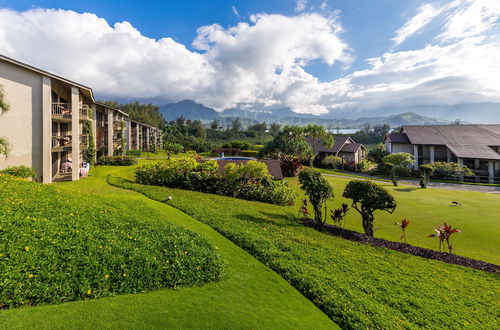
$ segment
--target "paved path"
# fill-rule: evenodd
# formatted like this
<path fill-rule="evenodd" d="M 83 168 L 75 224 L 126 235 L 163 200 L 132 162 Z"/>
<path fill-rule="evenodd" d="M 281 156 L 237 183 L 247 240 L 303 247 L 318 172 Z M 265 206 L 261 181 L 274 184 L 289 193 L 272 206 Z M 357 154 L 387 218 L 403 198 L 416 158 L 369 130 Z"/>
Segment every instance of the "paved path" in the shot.
<path fill-rule="evenodd" d="M 500 194 L 500 187 L 496 186 L 483 186 L 479 185 L 457 184 L 451 183 L 433 182 L 428 183 L 428 188 L 455 190 L 471 191 L 478 192 L 485 192 L 489 193 Z M 360 179 L 363 177 L 367 180 L 378 181 L 388 181 L 387 179 L 361 174 L 356 174 L 356 176 L 341 175 L 337 175 L 328 173 L 323 173 L 323 175 L 328 176 L 345 178 Z M 401 179 L 397 181 L 403 185 L 417 186 L 418 187 L 420 186 L 417 180 Z"/>

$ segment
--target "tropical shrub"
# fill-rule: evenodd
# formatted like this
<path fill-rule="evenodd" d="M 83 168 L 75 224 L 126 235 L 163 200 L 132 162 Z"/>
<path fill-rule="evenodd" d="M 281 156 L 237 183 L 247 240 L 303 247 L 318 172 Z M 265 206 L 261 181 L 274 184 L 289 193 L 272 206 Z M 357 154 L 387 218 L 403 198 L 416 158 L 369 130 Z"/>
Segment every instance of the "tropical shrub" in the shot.
<path fill-rule="evenodd" d="M 439 250 L 441 251 L 445 244 L 446 242 L 446 247 L 447 247 L 450 254 L 451 254 L 453 248 L 450 242 L 450 238 L 452 234 L 462 232 L 459 230 L 454 228 L 453 229 L 451 225 L 447 225 L 446 222 L 444 224 L 437 227 L 434 234 L 429 235 L 429 237 L 437 237 L 439 240 Z"/>
<path fill-rule="evenodd" d="M 307 198 L 303 198 L 305 199 L 302 199 L 302 204 L 299 209 L 299 214 L 300 214 L 302 219 L 307 219 L 310 213 L 308 208 L 309 204 L 307 200 Z"/>
<path fill-rule="evenodd" d="M 397 168 L 404 168 L 415 163 L 414 156 L 408 153 L 400 152 L 402 153 L 394 153 L 387 155 L 382 158 L 382 162 L 390 166 L 391 168 L 391 179 L 395 187 L 398 185 L 398 181 Z"/>
<path fill-rule="evenodd" d="M 132 156 L 104 156 L 99 159 L 98 162 L 101 165 L 122 166 L 129 166 L 134 165 L 138 163 L 136 158 Z"/>
<path fill-rule="evenodd" d="M 279 153 L 274 153 L 270 155 L 270 158 L 279 160 L 282 173 L 284 177 L 293 177 L 297 176 L 299 172 L 302 168 L 302 163 L 300 158 L 292 155 L 288 155 L 283 153 L 277 152 Z"/>
<path fill-rule="evenodd" d="M 140 150 L 127 150 L 126 152 L 126 156 L 141 157 L 142 153 L 142 151 Z"/>
<path fill-rule="evenodd" d="M 255 150 L 241 150 L 240 153 L 241 156 L 248 157 L 257 158 L 259 154 L 259 151 Z"/>
<path fill-rule="evenodd" d="M 406 228 L 409 226 L 410 222 L 408 219 L 404 218 L 401 222 L 402 223 L 396 222 L 395 221 L 395 225 L 397 225 L 401 228 L 402 232 L 401 238 L 399 239 L 405 243 L 406 243 Z"/>
<path fill-rule="evenodd" d="M 120 199 L 91 194 L 82 194 L 59 189 L 55 187 L 0 176 L 0 191 L 9 191 L 0 195 L 0 309 L 22 306 L 31 306 L 44 303 L 58 303 L 154 290 L 171 287 L 199 285 L 219 279 L 222 271 L 222 263 L 213 246 L 204 238 L 186 229 L 172 225 L 165 221 L 158 222 L 159 214 L 143 205 L 139 208 L 132 208 Z"/>
<path fill-rule="evenodd" d="M 326 220 L 326 214 L 323 220 L 322 213 L 322 207 L 325 205 L 326 201 L 334 196 L 333 189 L 326 179 L 323 178 L 320 172 L 310 168 L 302 171 L 299 175 L 299 181 L 301 189 L 305 191 L 305 193 L 308 197 L 313 209 L 315 217 L 315 221 L 318 228 L 322 228 Z"/>
<path fill-rule="evenodd" d="M 171 187 L 235 197 L 241 199 L 261 201 L 281 205 L 292 205 L 295 199 L 295 194 L 287 182 L 273 180 L 264 163 L 256 161 L 251 161 L 238 165 L 234 163 L 227 164 L 225 168 L 225 175 L 220 174 L 217 160 L 198 162 L 193 154 L 185 156 L 136 168 L 136 182 L 143 184 Z"/>
<path fill-rule="evenodd" d="M 349 212 L 349 207 L 346 203 L 342 203 L 340 208 L 334 209 L 335 210 L 330 210 L 330 216 L 334 224 L 338 226 L 342 226 L 345 227 L 345 220 L 348 210 Z"/>
<path fill-rule="evenodd" d="M 420 175 L 421 175 L 419 183 L 422 189 L 423 188 L 427 188 L 427 186 L 434 171 L 434 167 L 433 166 L 429 164 L 424 164 L 426 165 L 420 165 L 419 168 Z"/>
<path fill-rule="evenodd" d="M 374 168 L 377 164 L 368 160 L 364 160 L 360 162 L 356 165 L 358 171 L 365 172 L 370 170 Z"/>
<path fill-rule="evenodd" d="M 434 175 L 438 176 L 446 180 L 459 181 L 463 177 L 470 177 L 476 174 L 470 169 L 457 163 L 435 162 L 430 164 L 434 169 Z"/>
<path fill-rule="evenodd" d="M 384 210 L 392 214 L 395 209 L 397 204 L 391 194 L 381 186 L 372 182 L 365 180 L 352 180 L 347 185 L 343 193 L 343 197 L 348 198 L 352 200 L 352 207 L 359 212 L 362 217 L 362 224 L 366 235 L 370 236 L 374 236 L 373 228 L 374 218 L 373 211 L 380 210 Z"/>
<path fill-rule="evenodd" d="M 184 147 L 181 144 L 172 142 L 164 142 L 164 143 L 163 147 L 167 154 L 169 159 L 170 159 L 171 155 L 174 154 L 182 153 L 184 151 Z"/>
<path fill-rule="evenodd" d="M 230 148 L 244 150 L 249 150 L 253 147 L 252 146 L 249 142 L 245 141 L 242 141 L 237 140 L 226 143 L 224 143 L 222 147 L 225 148 Z"/>
<path fill-rule="evenodd" d="M 322 165 L 326 167 L 333 168 L 340 168 L 345 162 L 343 158 L 341 157 L 331 155 L 324 158 L 321 162 Z"/>
<path fill-rule="evenodd" d="M 19 166 L 12 166 L 0 171 L 0 173 L 9 175 L 21 178 L 32 178 L 36 177 L 37 173 L 36 172 L 33 168 L 26 166 L 23 165 Z"/>
<path fill-rule="evenodd" d="M 369 150 L 367 156 L 369 160 L 376 163 L 380 163 L 384 157 L 388 155 L 389 154 L 386 150 L 385 146 L 383 143 L 379 143 L 376 148 Z"/>

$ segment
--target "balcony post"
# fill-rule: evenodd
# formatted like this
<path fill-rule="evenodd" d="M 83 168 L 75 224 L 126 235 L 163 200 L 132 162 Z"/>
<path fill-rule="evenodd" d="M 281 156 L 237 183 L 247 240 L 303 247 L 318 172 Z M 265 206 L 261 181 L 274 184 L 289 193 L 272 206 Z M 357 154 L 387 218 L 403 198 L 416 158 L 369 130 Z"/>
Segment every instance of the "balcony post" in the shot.
<path fill-rule="evenodd" d="M 97 149 L 97 114 L 96 105 L 94 104 L 91 105 L 92 113 L 92 118 L 91 120 L 92 124 L 93 140 L 94 144 L 96 147 Z M 94 160 L 95 161 L 97 161 L 97 153 L 95 153 Z"/>
<path fill-rule="evenodd" d="M 495 183 L 495 168 L 493 159 L 488 161 L 488 165 L 489 183 L 491 184 Z"/>
<path fill-rule="evenodd" d="M 415 162 L 414 167 L 415 170 L 418 170 L 419 166 L 418 148 L 418 145 L 413 145 L 414 153 L 414 158 Z"/>
<path fill-rule="evenodd" d="M 131 150 L 132 146 L 131 145 L 131 124 L 130 120 L 126 119 L 125 118 L 126 136 L 126 150 Z"/>
<path fill-rule="evenodd" d="M 80 156 L 80 124 L 79 117 L 80 113 L 79 108 L 79 102 L 80 96 L 78 87 L 71 87 L 71 108 L 72 116 L 71 114 L 72 134 L 72 181 L 79 180 Z"/>
<path fill-rule="evenodd" d="M 434 163 L 435 161 L 435 152 L 434 145 L 430 145 L 430 163 Z"/>
<path fill-rule="evenodd" d="M 52 154 L 51 150 L 52 146 L 52 104 L 51 93 L 52 89 L 51 84 L 51 78 L 43 75 L 42 82 L 42 161 L 42 183 L 52 183 Z"/>
<path fill-rule="evenodd" d="M 108 156 L 113 156 L 114 147 L 113 142 L 113 110 L 109 109 L 107 109 L 108 121 Z"/>

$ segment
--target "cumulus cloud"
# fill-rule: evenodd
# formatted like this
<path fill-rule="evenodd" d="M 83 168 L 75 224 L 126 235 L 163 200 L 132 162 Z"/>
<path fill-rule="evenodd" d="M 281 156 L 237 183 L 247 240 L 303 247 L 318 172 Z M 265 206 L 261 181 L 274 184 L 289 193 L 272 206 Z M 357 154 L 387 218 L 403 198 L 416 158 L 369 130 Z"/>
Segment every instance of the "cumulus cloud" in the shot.
<path fill-rule="evenodd" d="M 275 106 L 287 106 L 296 112 L 317 114 L 344 109 L 373 109 L 384 107 L 500 101 L 500 37 L 499 8 L 495 3 L 481 0 L 455 0 L 444 7 L 422 5 L 418 13 L 396 32 L 395 42 L 402 42 L 419 31 L 432 20 L 443 27 L 423 47 L 404 51 L 390 51 L 367 60 L 368 68 L 352 72 L 332 81 L 321 81 L 307 71 L 308 64 L 322 62 L 328 66 L 334 65 L 349 66 L 353 59 L 353 52 L 342 38 L 342 28 L 338 10 L 329 14 L 307 13 L 290 16 L 262 14 L 250 16 L 250 21 L 226 28 L 216 24 L 200 27 L 190 49 L 170 38 L 156 40 L 144 36 L 128 22 L 120 22 L 111 26 L 107 21 L 93 14 L 61 10 L 34 9 L 22 12 L 0 9 L 0 52 L 6 55 L 91 86 L 100 98 L 156 101 L 162 103 L 190 98 L 219 110 L 241 104 Z"/>

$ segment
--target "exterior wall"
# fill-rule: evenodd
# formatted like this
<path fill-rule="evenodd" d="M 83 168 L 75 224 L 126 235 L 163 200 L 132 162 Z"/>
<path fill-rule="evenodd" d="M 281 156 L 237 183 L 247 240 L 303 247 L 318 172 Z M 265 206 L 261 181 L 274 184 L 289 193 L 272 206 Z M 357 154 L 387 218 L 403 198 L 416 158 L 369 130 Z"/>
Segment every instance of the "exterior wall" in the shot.
<path fill-rule="evenodd" d="M 0 61 L 0 83 L 3 87 L 6 100 L 10 107 L 10 110 L 0 117 L 0 135 L 8 139 L 12 147 L 11 153 L 7 159 L 0 157 L 0 170 L 9 166 L 25 165 L 32 167 L 37 171 L 39 180 L 43 174 L 43 159 L 42 155 L 43 145 L 42 140 L 42 115 L 43 111 L 42 104 L 42 75 L 28 70 L 22 69 L 8 62 Z"/>
<path fill-rule="evenodd" d="M 386 147 L 389 152 L 394 153 L 406 152 L 407 153 L 413 154 L 413 147 L 411 144 L 395 143 L 390 143 L 391 147 L 389 148 Z M 389 150 L 390 148 L 390 152 Z"/>

